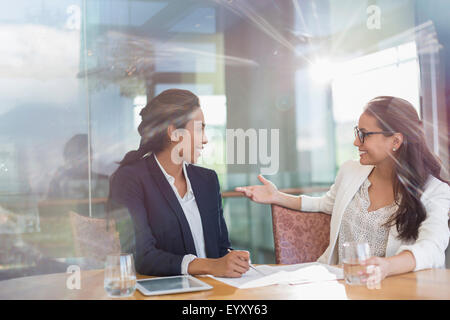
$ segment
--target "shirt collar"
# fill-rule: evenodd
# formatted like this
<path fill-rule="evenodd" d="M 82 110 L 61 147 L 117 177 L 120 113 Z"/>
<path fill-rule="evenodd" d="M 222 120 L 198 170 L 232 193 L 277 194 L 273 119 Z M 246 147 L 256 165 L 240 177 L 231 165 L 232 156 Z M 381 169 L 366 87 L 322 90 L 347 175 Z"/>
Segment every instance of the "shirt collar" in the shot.
<path fill-rule="evenodd" d="M 186 167 L 187 169 L 187 162 L 183 160 L 183 172 L 186 180 L 187 186 L 187 192 L 185 196 L 187 195 L 189 198 L 193 195 L 193 191 L 191 185 L 187 172 Z M 171 185 L 174 186 L 175 178 L 167 173 L 162 166 L 158 160 L 155 154 L 153 154 L 154 158 L 155 158 L 156 162 L 160 168 L 166 178 Z"/>

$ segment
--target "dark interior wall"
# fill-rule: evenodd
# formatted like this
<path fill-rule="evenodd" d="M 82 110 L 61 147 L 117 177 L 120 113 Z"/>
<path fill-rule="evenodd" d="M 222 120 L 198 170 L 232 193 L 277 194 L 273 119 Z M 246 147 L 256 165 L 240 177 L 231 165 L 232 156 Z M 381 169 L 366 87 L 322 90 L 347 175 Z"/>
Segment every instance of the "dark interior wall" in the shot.
<path fill-rule="evenodd" d="M 450 114 L 449 110 L 450 102 L 450 26 L 449 21 L 450 1 L 446 0 L 415 0 L 416 21 L 416 25 L 419 25 L 428 21 L 432 21 L 437 35 L 437 40 L 441 46 L 438 54 L 439 62 L 438 70 L 441 74 L 440 80 L 444 83 L 437 83 L 438 87 L 443 89 L 443 98 L 438 107 L 442 114 L 446 114 L 447 124 L 446 133 L 441 130 L 440 135 L 447 135 L 447 154 L 450 154 L 450 144 L 448 144 L 450 140 L 450 136 L 448 128 L 450 127 Z M 448 163 L 444 163 L 447 168 L 448 170 Z"/>
<path fill-rule="evenodd" d="M 270 142 L 270 129 L 279 129 L 280 147 L 279 171 L 294 170 L 296 165 L 295 134 L 295 101 L 295 69 L 293 65 L 295 54 L 291 49 L 280 43 L 280 39 L 263 31 L 260 25 L 244 17 L 237 18 L 234 12 L 223 10 L 223 21 L 233 21 L 224 28 L 224 47 L 225 55 L 251 60 L 255 63 L 251 66 L 237 66 L 227 65 L 225 70 L 227 105 L 227 129 L 268 129 L 268 139 Z M 260 11 L 262 16 L 284 37 L 289 36 L 286 31 L 288 26 L 293 26 L 294 22 L 292 3 L 287 1 L 277 3 L 281 10 L 274 8 L 273 3 Z M 228 165 L 228 173 L 251 172 L 256 172 L 260 169 L 258 165 Z"/>
<path fill-rule="evenodd" d="M 306 82 L 307 87 L 298 88 L 296 93 L 296 71 L 309 66 L 307 62 L 302 59 L 292 50 L 283 45 L 277 38 L 267 34 L 253 21 L 243 15 L 239 16 L 234 12 L 225 9 L 223 13 L 223 21 L 230 21 L 224 30 L 224 45 L 225 55 L 253 60 L 257 65 L 244 67 L 236 66 L 226 66 L 225 73 L 227 104 L 227 127 L 232 129 L 241 128 L 280 128 L 280 171 L 299 171 L 299 159 L 303 168 L 308 168 L 313 157 L 309 155 L 302 156 L 296 149 L 296 137 L 294 133 L 302 131 L 297 120 L 299 109 L 294 107 L 296 103 L 302 103 L 304 108 L 317 108 L 317 100 L 311 101 L 301 92 L 319 90 L 317 85 Z M 298 8 L 290 1 L 279 1 L 276 8 L 272 2 L 267 2 L 266 8 L 258 8 L 260 15 L 267 21 L 311 61 L 323 55 L 344 58 L 371 53 L 397 44 L 395 37 L 407 30 L 414 28 L 414 0 L 388 1 L 360 1 L 357 6 L 353 1 L 335 1 L 326 0 L 313 2 L 307 1 L 298 1 Z M 378 4 L 382 9 L 382 28 L 378 30 L 370 30 L 366 27 L 367 7 L 372 4 Z M 241 165 L 228 165 L 228 173 L 251 172 L 257 170 L 257 166 Z M 303 44 L 293 37 L 289 30 L 308 34 L 312 37 L 310 43 Z M 329 98 L 328 105 L 323 107 L 332 114 L 332 102 Z M 323 95 L 329 94 L 329 90 L 324 90 Z M 335 148 L 335 145 L 327 145 L 328 148 Z M 330 132 L 331 141 L 335 134 Z M 298 12 L 300 7 L 302 18 Z M 327 119 L 327 124 L 333 119 Z"/>
<path fill-rule="evenodd" d="M 449 16 L 450 10 L 450 1 L 446 0 L 416 0 L 416 16 L 417 24 L 423 23 L 429 20 L 433 22 L 438 38 L 439 42 L 442 46 L 440 53 L 440 58 L 442 62 L 442 66 L 445 71 L 446 85 L 446 103 L 448 107 L 450 104 L 450 30 Z"/>

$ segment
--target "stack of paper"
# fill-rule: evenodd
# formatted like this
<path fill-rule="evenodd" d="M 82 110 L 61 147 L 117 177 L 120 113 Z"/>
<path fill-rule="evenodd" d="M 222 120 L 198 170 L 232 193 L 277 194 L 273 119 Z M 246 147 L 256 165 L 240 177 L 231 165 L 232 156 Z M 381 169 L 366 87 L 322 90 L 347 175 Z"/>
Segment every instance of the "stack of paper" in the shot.
<path fill-rule="evenodd" d="M 296 284 L 343 279 L 343 272 L 341 268 L 334 267 L 324 264 L 315 262 L 313 263 L 308 263 L 291 265 L 277 266 L 272 266 L 264 265 L 256 266 L 258 272 L 250 268 L 241 278 L 224 278 L 211 276 L 212 278 L 238 288 L 250 288 L 266 286 L 276 284 Z"/>

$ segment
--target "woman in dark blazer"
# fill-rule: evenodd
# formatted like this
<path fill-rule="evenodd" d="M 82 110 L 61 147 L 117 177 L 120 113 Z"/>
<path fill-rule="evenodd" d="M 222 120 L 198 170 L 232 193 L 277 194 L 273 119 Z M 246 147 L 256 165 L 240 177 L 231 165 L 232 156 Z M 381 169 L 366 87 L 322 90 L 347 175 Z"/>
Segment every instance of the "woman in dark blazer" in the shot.
<path fill-rule="evenodd" d="M 198 97 L 186 90 L 171 89 L 163 92 L 150 101 L 140 112 L 142 121 L 138 128 L 141 138 L 139 149 L 126 154 L 110 181 L 110 200 L 127 208 L 133 221 L 136 245 L 136 269 L 139 274 L 165 276 L 183 274 L 209 274 L 225 277 L 239 277 L 249 269 L 249 253 L 245 251 L 231 250 L 227 227 L 223 215 L 222 202 L 218 178 L 214 171 L 194 165 L 207 141 L 204 131 L 205 124 Z"/>

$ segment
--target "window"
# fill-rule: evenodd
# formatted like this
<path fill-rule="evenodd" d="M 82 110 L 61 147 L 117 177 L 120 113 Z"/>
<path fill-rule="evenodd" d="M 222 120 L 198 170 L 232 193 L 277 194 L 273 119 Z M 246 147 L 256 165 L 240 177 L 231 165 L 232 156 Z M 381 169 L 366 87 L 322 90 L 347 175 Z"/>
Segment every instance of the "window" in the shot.
<path fill-rule="evenodd" d="M 246 153 L 246 164 L 226 163 L 226 130 L 230 129 L 279 131 L 279 171 L 268 177 L 280 189 L 315 187 L 329 188 L 342 161 L 357 157 L 352 130 L 365 103 L 376 95 L 395 95 L 406 99 L 419 109 L 419 75 L 431 77 L 433 73 L 419 69 L 416 42 L 410 42 L 374 52 L 386 39 L 415 28 L 415 5 L 410 1 L 383 1 L 383 32 L 366 30 L 365 8 L 355 9 L 352 1 L 284 1 L 88 0 L 1 1 L 0 8 L 0 192 L 0 280 L 43 273 L 65 272 L 70 264 L 81 264 L 87 262 L 76 251 L 69 212 L 74 211 L 81 215 L 104 219 L 110 177 L 127 151 L 138 149 L 140 138 L 137 128 L 141 120 L 140 110 L 156 95 L 169 88 L 187 89 L 199 96 L 206 122 L 206 134 L 209 140 L 199 164 L 217 171 L 222 192 L 227 195 L 238 186 L 260 184 L 257 178 L 264 164 L 250 164 Z M 223 197 L 223 209 L 233 247 L 251 251 L 253 263 L 275 263 L 270 206 L 254 203 L 244 197 Z M 429 62 L 435 72 L 445 69 L 436 62 Z M 128 224 L 118 220 L 119 232 Z M 446 135 L 435 127 L 436 137 Z M 344 61 L 333 60 L 336 56 L 347 57 Z M 131 238 L 122 239 L 125 244 L 132 243 Z M 361 56 L 360 52 L 373 52 Z"/>
<path fill-rule="evenodd" d="M 338 166 L 347 160 L 358 156 L 357 151 L 353 144 L 353 127 L 358 123 L 358 118 L 367 102 L 376 96 L 387 95 L 400 97 L 412 103 L 420 116 L 419 88 L 420 74 L 416 46 L 413 41 L 393 48 L 383 50 L 338 64 L 328 64 L 327 69 L 330 73 L 322 72 L 321 77 L 331 76 L 333 107 L 333 114 L 336 124 L 337 162 Z"/>

